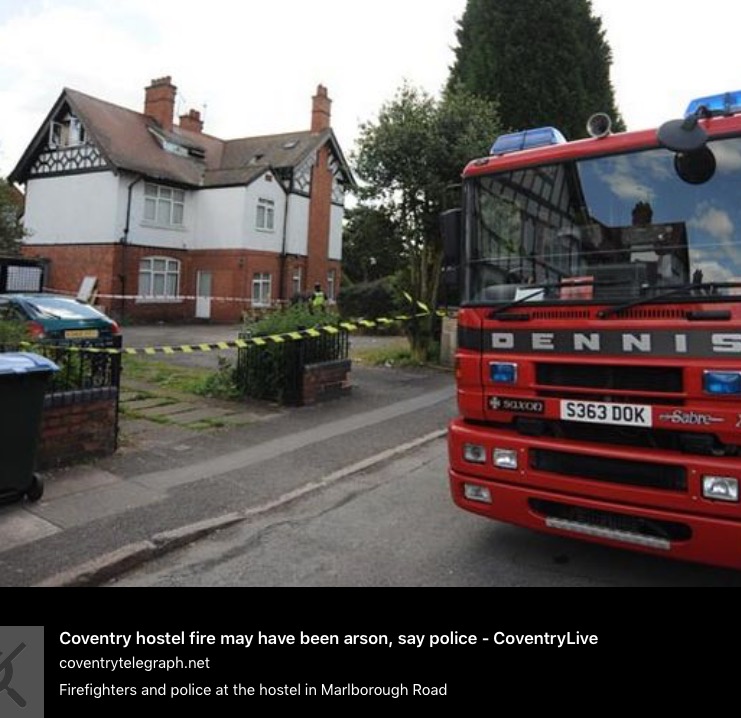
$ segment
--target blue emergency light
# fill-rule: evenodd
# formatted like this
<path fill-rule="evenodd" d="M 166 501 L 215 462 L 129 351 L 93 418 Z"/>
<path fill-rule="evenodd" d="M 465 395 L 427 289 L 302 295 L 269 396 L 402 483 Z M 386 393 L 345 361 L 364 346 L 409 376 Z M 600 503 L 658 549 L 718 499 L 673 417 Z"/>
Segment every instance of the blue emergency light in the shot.
<path fill-rule="evenodd" d="M 499 155 L 531 148 L 565 143 L 567 140 L 560 131 L 552 127 L 542 127 L 503 135 L 497 138 L 490 150 L 490 155 Z"/>
<path fill-rule="evenodd" d="M 709 394 L 730 396 L 733 395 L 741 395 L 741 372 L 735 371 L 716 371 L 708 370 L 703 373 L 703 388 L 705 392 Z"/>
<path fill-rule="evenodd" d="M 490 378 L 493 383 L 515 383 L 517 380 L 517 364 L 513 363 L 502 363 L 492 362 L 489 367 L 490 371 Z"/>
<path fill-rule="evenodd" d="M 690 102 L 685 113 L 685 118 L 695 115 L 702 107 L 702 116 L 711 117 L 725 115 L 731 115 L 741 111 L 741 91 L 734 91 L 695 99 Z"/>

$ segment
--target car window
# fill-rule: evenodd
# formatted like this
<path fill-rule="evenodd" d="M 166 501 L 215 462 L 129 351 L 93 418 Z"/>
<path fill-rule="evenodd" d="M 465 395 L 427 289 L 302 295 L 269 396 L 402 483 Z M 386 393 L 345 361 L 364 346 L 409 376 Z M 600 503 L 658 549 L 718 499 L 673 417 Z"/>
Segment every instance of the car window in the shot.
<path fill-rule="evenodd" d="M 35 297 L 27 301 L 36 311 L 63 319 L 90 318 L 100 319 L 104 316 L 94 308 L 87 305 L 68 300 L 60 299 L 52 297 L 48 298 L 37 298 Z"/>

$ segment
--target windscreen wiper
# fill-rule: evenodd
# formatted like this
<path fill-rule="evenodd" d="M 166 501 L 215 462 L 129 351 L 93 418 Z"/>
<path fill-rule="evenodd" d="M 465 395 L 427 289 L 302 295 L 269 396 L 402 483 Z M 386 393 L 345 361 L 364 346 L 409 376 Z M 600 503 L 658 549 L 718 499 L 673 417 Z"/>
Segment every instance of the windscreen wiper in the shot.
<path fill-rule="evenodd" d="M 684 292 L 700 292 L 710 295 L 717 293 L 717 290 L 727 288 L 736 288 L 741 287 L 741 282 L 698 282 L 676 286 L 664 292 L 650 296 L 646 296 L 601 310 L 597 313 L 598 318 L 606 318 L 613 315 L 621 313 L 629 309 L 656 301 L 671 297 Z"/>

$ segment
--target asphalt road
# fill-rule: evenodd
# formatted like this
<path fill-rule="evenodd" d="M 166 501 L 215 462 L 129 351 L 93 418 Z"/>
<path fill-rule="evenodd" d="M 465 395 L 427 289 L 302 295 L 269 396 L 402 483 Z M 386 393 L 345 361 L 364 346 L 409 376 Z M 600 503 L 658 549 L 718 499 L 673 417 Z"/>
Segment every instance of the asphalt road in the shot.
<path fill-rule="evenodd" d="M 445 439 L 441 436 L 373 468 L 330 483 L 327 488 L 213 535 L 186 548 L 153 561 L 116 580 L 110 586 L 192 587 L 440 587 L 444 588 L 503 587 L 741 587 L 741 573 L 670 560 L 537 533 L 492 521 L 463 512 L 452 504 L 447 488 L 447 461 Z"/>

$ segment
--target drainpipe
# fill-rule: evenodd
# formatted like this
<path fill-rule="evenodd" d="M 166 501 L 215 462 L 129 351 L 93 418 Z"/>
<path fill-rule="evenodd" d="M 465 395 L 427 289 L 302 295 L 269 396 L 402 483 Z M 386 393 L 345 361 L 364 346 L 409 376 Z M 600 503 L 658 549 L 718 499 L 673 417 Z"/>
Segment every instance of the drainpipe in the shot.
<path fill-rule="evenodd" d="M 142 181 L 144 176 L 140 175 L 128 185 L 128 189 L 126 219 L 125 226 L 120 241 L 122 246 L 121 257 L 121 271 L 119 275 L 121 298 L 120 318 L 122 324 L 125 318 L 126 276 L 127 267 L 126 254 L 126 250 L 128 243 L 128 237 L 130 229 L 131 210 L 133 189 L 135 185 Z"/>
<path fill-rule="evenodd" d="M 278 299 L 281 301 L 284 300 L 286 267 L 287 259 L 287 254 L 286 250 L 287 246 L 287 221 L 289 197 L 290 195 L 286 192 L 286 199 L 284 207 L 284 212 L 282 236 L 282 245 L 280 263 L 279 295 Z"/>

